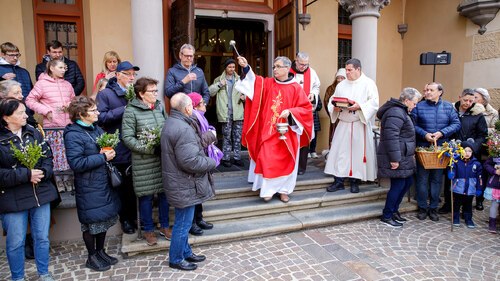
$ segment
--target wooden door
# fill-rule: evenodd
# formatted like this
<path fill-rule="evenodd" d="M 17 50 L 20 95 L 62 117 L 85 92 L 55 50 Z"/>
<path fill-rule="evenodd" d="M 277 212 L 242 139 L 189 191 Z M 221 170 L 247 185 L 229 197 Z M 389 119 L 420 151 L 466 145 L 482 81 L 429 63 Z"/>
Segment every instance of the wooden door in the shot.
<path fill-rule="evenodd" d="M 278 10 L 275 16 L 275 41 L 276 43 L 275 48 L 275 52 L 276 56 L 285 56 L 292 60 L 295 58 L 296 48 L 295 44 L 296 38 L 296 34 L 295 30 L 296 24 L 296 13 L 295 9 L 293 5 L 293 1 L 292 1 L 282 8 Z"/>
<path fill-rule="evenodd" d="M 171 35 L 169 45 L 171 59 L 172 65 L 179 59 L 178 55 L 180 48 L 183 44 L 188 43 L 194 45 L 195 26 L 194 15 L 194 0 L 177 0 L 172 3 L 171 10 L 171 17 L 170 15 L 171 23 Z"/>

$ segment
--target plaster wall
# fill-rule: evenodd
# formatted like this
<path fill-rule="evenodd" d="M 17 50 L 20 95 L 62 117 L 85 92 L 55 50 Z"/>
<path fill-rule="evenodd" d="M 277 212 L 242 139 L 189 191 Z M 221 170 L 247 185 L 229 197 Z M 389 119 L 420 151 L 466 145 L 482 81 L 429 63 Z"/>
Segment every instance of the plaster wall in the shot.
<path fill-rule="evenodd" d="M 112 50 L 116 51 L 122 60 L 130 60 L 133 64 L 132 33 L 131 4 L 130 0 L 90 0 L 84 2 L 85 35 L 87 68 L 87 92 L 91 92 L 95 77 L 98 73 L 102 71 L 102 60 L 105 52 Z"/>
<path fill-rule="evenodd" d="M 443 84 L 444 88 L 444 93 L 443 98 L 450 101 L 456 101 L 463 88 L 464 64 L 471 61 L 472 51 L 472 37 L 466 35 L 467 19 L 459 15 L 456 9 L 461 1 L 457 0 L 436 1 L 432 0 L 406 0 L 405 21 L 408 25 L 408 30 L 403 40 L 403 81 L 402 85 L 413 87 L 421 91 L 426 83 L 431 82 L 433 77 L 433 66 L 427 65 L 420 65 L 419 60 L 420 54 L 426 52 L 440 52 L 444 50 L 452 54 L 451 64 L 436 66 L 436 76 L 435 80 Z"/>

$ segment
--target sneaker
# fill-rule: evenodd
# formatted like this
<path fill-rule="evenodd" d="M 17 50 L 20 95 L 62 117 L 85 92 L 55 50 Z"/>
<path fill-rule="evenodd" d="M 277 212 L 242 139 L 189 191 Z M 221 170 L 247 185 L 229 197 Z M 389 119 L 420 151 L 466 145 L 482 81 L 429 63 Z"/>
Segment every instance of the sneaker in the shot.
<path fill-rule="evenodd" d="M 157 240 L 156 236 L 154 232 L 144 232 L 143 236 L 146 240 L 148 246 L 153 246 L 157 244 Z"/>
<path fill-rule="evenodd" d="M 403 224 L 396 221 L 391 218 L 387 219 L 383 218 L 381 218 L 381 222 L 382 222 L 387 225 L 391 227 L 397 228 L 401 228 L 403 225 Z"/>
<path fill-rule="evenodd" d="M 467 220 L 465 223 L 467 227 L 467 228 L 472 229 L 476 228 L 475 227 L 475 225 L 473 221 L 471 220 Z"/>
<path fill-rule="evenodd" d="M 41 275 L 39 277 L 39 281 L 53 281 L 55 280 L 50 273 L 49 274 Z M 22 280 L 24 280 L 23 278 Z"/>
<path fill-rule="evenodd" d="M 308 152 L 307 158 L 310 159 L 312 157 L 310 152 L 309 154 Z"/>
<path fill-rule="evenodd" d="M 426 209 L 422 208 L 420 208 L 418 212 L 417 217 L 420 220 L 425 220 L 427 217 L 428 213 Z"/>
<path fill-rule="evenodd" d="M 170 241 L 172 236 L 172 229 L 170 228 L 161 228 L 159 232 L 160 236 L 163 236 L 166 240 Z"/>
<path fill-rule="evenodd" d="M 402 217 L 401 216 L 399 212 L 395 212 L 393 215 L 392 219 L 397 222 L 400 223 L 404 223 L 408 221 L 408 220 Z"/>
<path fill-rule="evenodd" d="M 431 220 L 437 222 L 435 221 L 439 221 L 439 216 L 436 209 L 430 209 L 429 212 L 429 217 Z"/>
<path fill-rule="evenodd" d="M 311 152 L 313 153 L 310 153 L 311 158 L 315 159 L 319 158 L 318 154 L 315 152 Z"/>

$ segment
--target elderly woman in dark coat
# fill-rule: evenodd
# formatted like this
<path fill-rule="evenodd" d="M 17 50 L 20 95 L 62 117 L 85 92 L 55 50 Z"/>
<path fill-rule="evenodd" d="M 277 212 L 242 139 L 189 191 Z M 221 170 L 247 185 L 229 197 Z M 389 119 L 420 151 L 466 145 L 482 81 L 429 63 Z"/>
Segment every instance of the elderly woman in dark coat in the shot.
<path fill-rule="evenodd" d="M 104 131 L 95 125 L 99 112 L 93 100 L 83 96 L 77 96 L 70 104 L 68 108 L 71 120 L 75 123 L 66 126 L 64 133 L 67 160 L 75 176 L 75 193 L 77 212 L 83 234 L 83 238 L 88 252 L 88 258 L 86 262 L 86 267 L 98 271 L 104 271 L 110 269 L 110 265 L 117 264 L 117 259 L 108 255 L 104 249 L 104 244 L 107 230 L 117 222 L 119 205 L 118 196 L 109 183 L 106 162 L 112 160 L 117 153 L 113 150 L 101 150 L 95 141 Z"/>
<path fill-rule="evenodd" d="M 400 95 L 399 99 L 392 98 L 381 107 L 377 112 L 377 116 L 381 122 L 381 132 L 380 141 L 377 152 L 378 170 L 378 178 L 390 178 L 391 186 L 387 196 L 382 218 L 381 221 L 386 224 L 393 227 L 401 227 L 407 220 L 401 217 L 398 209 L 404 195 L 412 185 L 413 177 L 416 167 L 415 159 L 414 155 L 416 146 L 416 138 L 415 131 L 412 119 L 409 114 L 421 97 L 421 95 L 415 88 L 404 88 Z"/>
<path fill-rule="evenodd" d="M 3 223 L 3 229 L 7 231 L 6 248 L 7 259 L 9 264 L 12 280 L 24 280 L 25 238 L 29 216 L 31 220 L 31 228 L 35 249 L 35 260 L 40 280 L 53 280 L 48 270 L 49 262 L 49 248 L 50 202 L 58 197 L 57 191 L 51 181 L 53 174 L 52 154 L 41 133 L 33 127 L 27 124 L 26 106 L 18 99 L 9 98 L 0 101 L 0 157 L 3 161 L 0 161 L 0 217 Z M 45 156 L 40 158 L 33 169 L 26 167 L 14 156 L 11 145 L 21 150 L 21 146 L 36 142 L 41 146 Z"/>

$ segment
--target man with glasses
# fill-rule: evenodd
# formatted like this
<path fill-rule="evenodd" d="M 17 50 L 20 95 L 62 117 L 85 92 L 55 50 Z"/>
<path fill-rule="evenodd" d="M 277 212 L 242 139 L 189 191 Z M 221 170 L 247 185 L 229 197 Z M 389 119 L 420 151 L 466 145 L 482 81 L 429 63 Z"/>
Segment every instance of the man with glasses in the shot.
<path fill-rule="evenodd" d="M 0 45 L 1 56 L 0 61 L 0 81 L 7 80 L 14 80 L 20 83 L 22 91 L 23 98 L 24 100 L 33 87 L 30 75 L 28 71 L 20 66 L 20 59 L 21 55 L 17 46 L 10 42 L 6 42 Z"/>
<path fill-rule="evenodd" d="M 379 99 L 378 90 L 375 82 L 364 74 L 361 69 L 361 63 L 358 59 L 352 58 L 346 62 L 346 73 L 347 79 L 338 84 L 333 95 L 325 106 L 328 106 L 332 124 L 339 120 L 333 136 L 330 150 L 325 167 L 325 173 L 330 174 L 334 176 L 334 183 L 327 188 L 327 192 L 332 192 L 344 190 L 344 179 L 350 179 L 350 193 L 359 193 L 359 184 L 361 180 L 366 181 L 375 181 L 377 174 L 377 166 L 374 141 L 372 128 L 374 124 L 375 115 L 379 107 Z M 344 98 L 348 100 L 348 106 L 342 106 L 332 103 L 333 98 Z"/>
<path fill-rule="evenodd" d="M 123 61 L 117 67 L 116 72 L 116 76 L 110 79 L 105 89 L 99 92 L 96 98 L 97 108 L 100 113 L 98 119 L 98 123 L 107 133 L 113 133 L 118 129 L 121 136 L 122 122 L 123 116 L 127 102 L 125 95 L 128 87 L 134 83 L 136 74 L 135 71 L 140 71 L 139 67 L 133 65 L 128 61 Z M 131 151 L 125 146 L 123 142 L 119 142 L 115 149 L 116 155 L 112 162 L 122 174 L 123 178 L 122 186 L 118 188 L 121 204 L 121 208 L 119 212 L 123 233 L 132 234 L 135 232 L 136 208 L 136 196 L 133 188 L 131 175 L 127 173 L 127 169 L 131 164 Z"/>
<path fill-rule="evenodd" d="M 195 48 L 190 44 L 185 44 L 180 47 L 179 56 L 180 62 L 178 62 L 168 70 L 165 85 L 165 95 L 170 98 L 175 94 L 179 92 L 191 93 L 194 92 L 201 94 L 206 104 L 209 104 L 210 95 L 209 88 L 202 69 L 193 64 L 195 52 Z"/>
<path fill-rule="evenodd" d="M 319 103 L 320 81 L 318 76 L 314 70 L 309 65 L 309 55 L 304 52 L 298 52 L 290 70 L 290 72 L 294 75 L 294 79 L 303 89 L 313 107 L 313 111 L 311 114 L 316 110 Z M 312 150 L 309 155 L 309 147 L 301 147 L 299 154 L 299 163 L 298 174 L 301 175 L 305 173 L 307 166 L 307 161 L 308 155 L 314 158 L 318 158 L 318 157 L 315 151 L 316 136 L 312 136 L 311 145 Z M 314 130 L 316 133 L 317 129 L 315 125 Z M 317 127 L 319 127 L 319 123 Z"/>
<path fill-rule="evenodd" d="M 461 129 L 461 124 L 457 112 L 451 103 L 442 99 L 444 93 L 444 89 L 441 83 L 435 82 L 431 82 L 425 86 L 424 100 L 419 102 L 412 112 L 412 116 L 414 120 L 417 142 L 417 146 L 428 147 L 437 142 L 437 145 L 441 145 L 445 142 L 449 141 L 451 136 Z M 418 220 L 424 220 L 428 217 L 433 221 L 438 221 L 439 217 L 437 209 L 442 186 L 444 169 L 425 169 L 418 161 L 417 165 L 416 180 L 417 201 L 419 209 L 417 216 Z"/>
<path fill-rule="evenodd" d="M 37 81 L 40 75 L 40 74 L 46 71 L 47 62 L 53 59 L 63 60 L 67 67 L 67 70 L 64 75 L 64 79 L 69 82 L 72 86 L 74 90 L 76 96 L 80 95 L 83 91 L 85 87 L 85 82 L 82 74 L 78 64 L 74 61 L 64 57 L 63 52 L 63 47 L 62 43 L 56 40 L 52 40 L 46 44 L 46 48 L 47 54 L 43 56 L 42 62 L 37 65 L 35 71 Z"/>
<path fill-rule="evenodd" d="M 238 57 L 238 62 L 246 76 L 235 84 L 236 89 L 246 95 L 245 112 L 242 139 L 242 144 L 248 148 L 250 159 L 248 181 L 253 183 L 253 191 L 260 189 L 260 196 L 267 202 L 271 200 L 274 194 L 278 193 L 282 202 L 287 203 L 296 183 L 298 166 L 298 154 L 300 147 L 308 146 L 311 139 L 313 122 L 312 113 L 312 106 L 301 86 L 297 84 L 289 72 L 292 63 L 287 57 L 279 56 L 273 62 L 273 78 L 265 78 L 254 73 L 244 57 Z M 286 124 L 287 132 L 279 133 L 277 127 L 279 123 Z"/>

